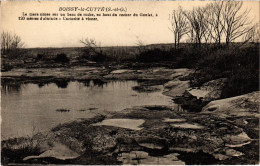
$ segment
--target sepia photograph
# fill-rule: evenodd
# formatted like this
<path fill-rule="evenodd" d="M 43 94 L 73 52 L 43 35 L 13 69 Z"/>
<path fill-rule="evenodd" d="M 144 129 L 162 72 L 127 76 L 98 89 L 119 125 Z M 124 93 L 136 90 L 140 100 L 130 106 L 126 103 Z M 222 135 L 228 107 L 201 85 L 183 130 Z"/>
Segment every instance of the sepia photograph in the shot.
<path fill-rule="evenodd" d="M 1 165 L 259 165 L 259 73 L 260 1 L 77 1 L 25 1 L 7 0 L 0 2 L 1 10 L 0 20 L 1 24 L 1 150 Z"/>

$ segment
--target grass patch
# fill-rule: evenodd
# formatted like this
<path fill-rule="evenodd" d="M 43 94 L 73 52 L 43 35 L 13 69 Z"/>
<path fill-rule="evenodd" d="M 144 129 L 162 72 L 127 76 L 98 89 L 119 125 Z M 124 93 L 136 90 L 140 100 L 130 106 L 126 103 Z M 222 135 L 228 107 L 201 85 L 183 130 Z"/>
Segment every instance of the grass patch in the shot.
<path fill-rule="evenodd" d="M 35 139 L 32 137 L 22 137 L 18 138 L 14 138 L 2 141 L 1 144 L 1 162 L 3 165 L 7 165 L 9 163 L 24 163 L 23 158 L 33 155 L 40 155 L 41 153 L 40 145 L 41 143 L 39 140 Z"/>

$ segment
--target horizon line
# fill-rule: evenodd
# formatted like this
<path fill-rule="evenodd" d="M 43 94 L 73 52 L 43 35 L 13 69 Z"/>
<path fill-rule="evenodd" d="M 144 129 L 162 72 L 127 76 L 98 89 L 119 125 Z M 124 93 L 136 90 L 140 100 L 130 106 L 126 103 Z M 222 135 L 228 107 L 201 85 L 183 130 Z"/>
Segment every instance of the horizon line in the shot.
<path fill-rule="evenodd" d="M 83 48 L 86 46 L 69 46 L 65 47 L 29 47 L 19 48 L 22 49 L 34 49 L 39 48 L 37 49 L 51 48 L 49 49 L 54 48 Z M 137 45 L 115 45 L 113 46 L 100 46 L 102 48 L 117 47 L 141 47 Z M 173 45 L 176 43 L 152 43 L 154 44 L 149 44 L 143 45 L 145 48 L 145 46 L 160 45 Z M 205 44 L 219 44 L 217 43 L 201 43 L 202 45 Z M 182 44 L 197 44 L 195 43 L 179 43 Z M 242 42 L 230 42 L 230 44 L 233 43 L 244 43 Z M 221 42 L 221 44 L 225 44 L 225 42 Z M 98 48 L 99 46 L 97 46 L 93 48 Z"/>

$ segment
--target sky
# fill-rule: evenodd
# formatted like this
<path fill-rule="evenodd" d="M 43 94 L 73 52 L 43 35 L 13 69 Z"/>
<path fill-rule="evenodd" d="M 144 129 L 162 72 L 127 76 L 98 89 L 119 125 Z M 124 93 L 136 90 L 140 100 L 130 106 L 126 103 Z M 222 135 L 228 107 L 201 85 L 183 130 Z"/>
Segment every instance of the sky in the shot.
<path fill-rule="evenodd" d="M 173 43 L 174 41 L 173 35 L 169 28 L 170 27 L 169 14 L 180 5 L 186 10 L 190 10 L 194 7 L 199 6 L 204 6 L 210 2 L 206 1 L 134 1 L 123 2 L 119 1 L 96 2 L 90 1 L 65 1 L 61 2 L 57 1 L 43 1 L 39 2 L 35 1 L 22 1 L 10 2 L 1 2 L 1 31 L 8 31 L 19 35 L 27 48 L 42 47 L 78 47 L 83 46 L 79 41 L 85 38 L 93 38 L 103 46 L 131 46 L 136 45 L 138 39 L 145 44 L 166 43 Z M 63 13 L 67 14 L 66 10 L 63 12 L 59 11 L 59 7 L 110 7 L 114 8 L 115 7 L 127 9 L 127 12 L 113 12 L 116 13 L 127 13 L 131 14 L 150 13 L 154 15 L 154 17 L 119 17 L 98 17 L 99 21 L 71 21 L 65 20 L 51 21 L 46 21 L 18 20 L 18 16 L 22 16 L 22 12 L 29 13 Z M 247 8 L 251 10 L 249 17 L 254 22 L 259 22 L 259 6 L 260 2 L 254 1 L 245 1 L 243 5 L 243 11 Z M 76 14 L 80 12 L 70 11 L 69 13 Z M 102 14 L 107 12 L 93 12 L 94 14 L 98 13 Z M 89 13 L 91 12 L 85 11 L 79 13 Z M 159 15 L 155 18 L 155 14 Z"/>

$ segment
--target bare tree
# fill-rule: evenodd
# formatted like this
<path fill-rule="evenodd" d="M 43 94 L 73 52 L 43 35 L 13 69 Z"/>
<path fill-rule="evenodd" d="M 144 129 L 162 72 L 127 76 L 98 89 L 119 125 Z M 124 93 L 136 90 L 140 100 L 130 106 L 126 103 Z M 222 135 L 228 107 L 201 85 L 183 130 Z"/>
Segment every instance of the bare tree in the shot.
<path fill-rule="evenodd" d="M 98 45 L 97 42 L 95 39 L 91 38 L 86 38 L 81 40 L 80 39 L 80 43 L 84 44 L 87 49 L 87 51 L 89 54 L 94 53 L 102 53 L 102 50 L 100 42 Z"/>
<path fill-rule="evenodd" d="M 3 33 L 2 31 L 1 36 L 1 53 L 4 54 L 5 54 L 6 50 L 6 37 L 7 37 L 4 31 Z"/>
<path fill-rule="evenodd" d="M 97 44 L 95 39 L 90 38 L 87 38 L 80 40 L 80 43 L 84 44 L 84 45 L 90 49 L 94 49 L 94 47 L 97 47 Z"/>
<path fill-rule="evenodd" d="M 211 43 L 213 38 L 212 37 L 213 26 L 210 26 L 210 24 L 206 23 L 205 28 L 205 31 L 202 36 L 203 36 L 204 42 L 207 43 Z M 209 15 L 206 15 L 205 20 L 207 22 L 208 18 L 209 20 L 208 16 Z M 207 7 L 205 12 L 209 9 Z"/>
<path fill-rule="evenodd" d="M 173 10 L 172 14 L 170 16 L 171 26 L 170 30 L 173 32 L 174 36 L 175 45 L 175 49 L 178 48 L 179 48 L 180 41 L 183 36 L 189 32 L 189 28 L 187 19 L 184 14 L 184 12 L 181 6 L 179 6 L 177 10 Z"/>
<path fill-rule="evenodd" d="M 7 31 L 3 31 L 1 34 L 1 53 L 4 54 L 9 53 L 9 52 L 17 49 L 20 48 L 24 47 L 24 42 L 22 42 L 21 38 L 17 34 L 13 34 Z"/>
<path fill-rule="evenodd" d="M 208 25 L 208 31 L 207 31 L 210 36 L 211 39 L 220 46 L 222 37 L 224 32 L 224 26 L 221 25 L 225 25 L 225 23 L 222 16 L 223 12 L 224 1 L 218 1 L 216 2 L 211 3 L 206 6 L 206 15 L 208 16 L 206 20 Z"/>
<path fill-rule="evenodd" d="M 206 20 L 207 20 L 205 12 L 206 12 L 206 8 L 198 7 L 197 8 L 193 8 L 193 10 L 188 12 L 185 12 L 185 15 L 189 21 L 190 26 L 191 28 L 190 33 L 191 41 L 193 41 L 200 46 L 202 42 L 202 40 L 205 36 L 205 34 L 207 31 L 208 25 Z"/>
<path fill-rule="evenodd" d="M 238 38 L 241 37 L 247 33 L 253 28 L 249 26 L 251 22 L 248 18 L 248 14 L 250 11 L 251 10 L 247 10 L 241 11 L 241 6 L 242 8 L 243 2 L 241 1 L 225 1 L 224 4 L 222 12 L 223 22 L 220 22 L 223 29 L 224 34 L 225 38 L 227 47 L 231 41 L 232 42 Z"/>
<path fill-rule="evenodd" d="M 140 37 L 136 36 L 137 40 L 136 45 L 138 46 L 139 52 L 139 53 L 143 53 L 145 50 L 145 46 L 144 42 L 140 39 L 138 38 Z"/>
<path fill-rule="evenodd" d="M 22 48 L 24 45 L 24 41 L 23 43 L 20 37 L 21 36 L 19 36 L 16 34 L 14 34 L 12 39 L 11 48 L 11 49 Z"/>
<path fill-rule="evenodd" d="M 94 39 L 92 38 L 86 38 L 81 40 L 80 39 L 80 43 L 84 44 L 85 45 L 85 49 L 83 49 L 84 53 L 80 56 L 83 58 L 88 60 L 99 61 L 103 61 L 107 60 L 107 56 L 104 54 L 100 43 L 96 43 L 98 42 Z"/>
<path fill-rule="evenodd" d="M 259 23 L 254 25 L 253 25 L 248 32 L 244 35 L 243 42 L 244 43 L 250 42 L 255 43 L 260 43 L 260 27 Z"/>
<path fill-rule="evenodd" d="M 171 16 L 171 31 L 173 32 L 175 39 L 175 48 L 177 48 L 179 42 L 182 35 L 186 33 L 189 37 L 188 41 L 201 45 L 202 42 L 209 43 L 213 42 L 218 44 L 219 47 L 224 40 L 227 46 L 232 42 L 238 39 L 251 40 L 257 37 L 253 37 L 257 30 L 256 30 L 255 26 L 251 26 L 251 20 L 248 19 L 248 15 L 250 11 L 246 9 L 242 11 L 243 2 L 230 0 L 228 1 L 217 1 L 210 3 L 204 7 L 196 7 L 192 9 L 194 10 L 184 12 L 180 6 L 178 10 L 174 10 Z M 187 17 L 188 23 L 184 22 Z M 185 20 L 182 16 L 186 16 Z M 179 30 L 181 32 L 178 34 Z"/>

